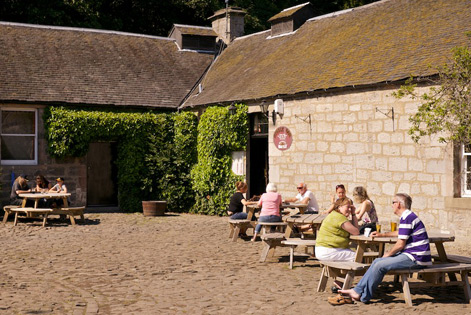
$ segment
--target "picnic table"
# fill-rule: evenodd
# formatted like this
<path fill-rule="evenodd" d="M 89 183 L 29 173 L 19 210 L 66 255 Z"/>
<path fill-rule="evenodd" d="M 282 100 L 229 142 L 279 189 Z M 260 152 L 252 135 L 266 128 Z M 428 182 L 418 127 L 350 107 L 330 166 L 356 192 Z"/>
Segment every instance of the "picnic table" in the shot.
<path fill-rule="evenodd" d="M 280 207 L 280 211 L 287 209 L 298 209 L 301 214 L 303 214 L 304 213 L 306 208 L 307 208 L 307 204 L 299 203 L 283 203 Z M 246 206 L 246 207 L 248 214 L 247 216 L 247 220 L 251 220 L 254 215 L 256 211 L 260 210 L 262 208 L 256 204 L 251 204 Z"/>
<path fill-rule="evenodd" d="M 327 214 L 298 214 L 284 217 L 283 219 L 288 225 L 285 231 L 285 237 L 286 239 L 290 238 L 293 231 L 294 226 L 299 225 L 308 225 L 306 224 L 312 225 L 315 232 L 319 230 L 323 220 L 327 217 Z"/>
<path fill-rule="evenodd" d="M 60 193 L 49 192 L 45 193 L 23 193 L 19 194 L 19 197 L 23 198 L 23 202 L 21 206 L 24 209 L 28 200 L 34 200 L 34 204 L 33 208 L 37 208 L 38 202 L 39 200 L 44 199 L 62 199 L 63 201 L 63 205 L 64 207 L 68 207 L 68 202 L 67 198 L 71 196 L 71 194 L 69 193 Z"/>
<path fill-rule="evenodd" d="M 379 257 L 384 256 L 385 244 L 393 244 L 397 242 L 398 238 L 396 237 L 367 237 L 363 235 L 351 235 L 349 238 L 357 243 L 357 247 L 355 259 L 355 262 L 361 263 L 366 249 L 370 245 L 377 245 L 379 249 Z M 451 242 L 455 240 L 454 235 L 436 232 L 431 232 L 433 233 L 428 233 L 429 238 L 429 242 L 435 244 L 439 257 L 440 261 L 444 262 L 448 262 L 447 254 L 443 245 L 444 242 Z"/>

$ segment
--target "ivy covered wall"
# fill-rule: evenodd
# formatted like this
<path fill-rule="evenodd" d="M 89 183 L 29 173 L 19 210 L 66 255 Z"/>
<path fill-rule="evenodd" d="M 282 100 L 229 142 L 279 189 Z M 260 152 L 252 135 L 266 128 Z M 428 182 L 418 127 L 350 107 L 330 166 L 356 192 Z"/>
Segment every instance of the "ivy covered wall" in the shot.
<path fill-rule="evenodd" d="M 48 107 L 44 113 L 45 134 L 48 144 L 48 151 L 51 156 L 59 158 L 84 156 L 88 150 L 89 143 L 100 141 L 117 141 L 118 196 L 120 208 L 126 211 L 141 211 L 141 200 L 168 200 L 170 211 L 223 215 L 231 195 L 234 191 L 234 182 L 242 179 L 231 172 L 231 151 L 245 150 L 248 131 L 247 110 L 246 105 L 237 105 L 236 115 L 230 115 L 226 107 L 211 107 L 207 109 L 198 122 L 195 114 L 190 112 L 174 113 L 155 113 L 144 111 L 131 112 L 127 111 L 56 107 Z"/>

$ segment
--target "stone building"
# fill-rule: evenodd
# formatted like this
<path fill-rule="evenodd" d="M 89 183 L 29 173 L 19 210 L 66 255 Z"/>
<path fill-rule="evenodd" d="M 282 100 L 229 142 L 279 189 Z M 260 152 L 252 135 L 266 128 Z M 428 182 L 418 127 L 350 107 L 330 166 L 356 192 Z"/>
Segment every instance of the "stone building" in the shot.
<path fill-rule="evenodd" d="M 459 236 L 471 236 L 471 200 L 466 176 L 467 158 L 462 148 L 438 143 L 437 139 L 424 139 L 418 144 L 414 143 L 408 134 L 410 115 L 416 113 L 419 102 L 411 99 L 396 100 L 392 95 L 408 77 L 423 78 L 432 77 L 437 74 L 436 66 L 445 64 L 452 56 L 452 47 L 470 45 L 465 33 L 471 30 L 471 2 L 466 0 L 383 0 L 366 6 L 315 17 L 304 16 L 304 22 L 298 29 L 290 29 L 290 18 L 299 20 L 298 9 L 288 8 L 282 16 L 285 26 L 276 25 L 276 32 L 269 30 L 235 39 L 218 58 L 201 81 L 202 89 L 193 92 L 182 105 L 183 109 L 200 109 L 208 106 L 241 102 L 249 105 L 251 126 L 247 154 L 247 177 L 250 195 L 262 192 L 267 181 L 277 183 L 282 196 L 294 196 L 297 182 L 306 182 L 315 194 L 322 208 L 327 208 L 336 185 L 341 183 L 345 185 L 350 196 L 354 187 L 360 185 L 366 187 L 379 212 L 381 222 L 396 219 L 391 211 L 391 199 L 396 192 L 404 192 L 413 196 L 413 207 L 430 228 L 453 230 Z M 278 131 L 284 126 L 283 141 L 290 137 L 292 144 L 279 144 Z M 419 83 L 419 87 L 423 92 L 430 87 Z M 265 104 L 269 106 L 267 111 L 259 109 Z M 271 19 L 279 24 L 279 18 Z"/>
<path fill-rule="evenodd" d="M 58 27 L 0 22 L 0 90 L 2 187 L 1 198 L 3 204 L 8 204 L 12 180 L 20 174 L 27 174 L 31 180 L 37 174 L 42 174 L 52 181 L 59 176 L 65 178 L 68 188 L 72 193 L 71 200 L 74 205 L 117 206 L 116 170 L 113 165 L 116 142 L 101 142 L 91 143 L 87 156 L 80 158 L 57 159 L 47 155 L 43 116 L 46 106 L 90 107 L 98 110 L 116 108 L 124 110 L 143 109 L 155 111 L 175 111 L 213 60 L 216 34 L 208 27 L 177 26 L 178 37 L 175 32 L 168 38 L 101 30 Z"/>

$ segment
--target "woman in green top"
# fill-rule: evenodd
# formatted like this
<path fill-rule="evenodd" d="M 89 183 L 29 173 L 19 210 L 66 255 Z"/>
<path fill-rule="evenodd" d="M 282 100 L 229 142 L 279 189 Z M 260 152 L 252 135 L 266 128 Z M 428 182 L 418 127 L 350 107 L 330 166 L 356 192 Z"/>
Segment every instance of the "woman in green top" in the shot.
<path fill-rule="evenodd" d="M 316 240 L 315 254 L 317 259 L 324 260 L 353 261 L 356 253 L 348 248 L 350 234 L 355 235 L 359 235 L 358 218 L 354 215 L 355 211 L 355 208 L 349 198 L 343 197 L 345 198 L 340 198 L 335 202 L 333 211 L 324 220 L 318 233 Z M 352 214 L 352 218 L 350 221 L 349 218 Z"/>

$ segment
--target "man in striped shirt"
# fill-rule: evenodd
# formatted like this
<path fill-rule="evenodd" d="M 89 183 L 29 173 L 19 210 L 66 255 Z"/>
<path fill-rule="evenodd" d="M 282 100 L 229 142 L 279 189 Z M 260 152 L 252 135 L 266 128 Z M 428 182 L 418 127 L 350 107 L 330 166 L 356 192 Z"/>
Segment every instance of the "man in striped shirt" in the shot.
<path fill-rule="evenodd" d="M 399 193 L 394 196 L 392 203 L 392 207 L 396 215 L 400 216 L 400 222 L 398 231 L 383 233 L 373 232 L 370 236 L 377 237 L 398 237 L 397 241 L 391 250 L 384 254 L 383 258 L 376 259 L 367 271 L 355 288 L 347 290 L 339 290 L 340 293 L 353 299 L 358 301 L 367 302 L 371 299 L 375 290 L 382 281 L 384 276 L 389 270 L 396 269 L 404 269 L 421 268 L 432 263 L 428 236 L 424 225 L 415 213 L 411 212 L 412 198 L 408 195 L 403 193 Z"/>

